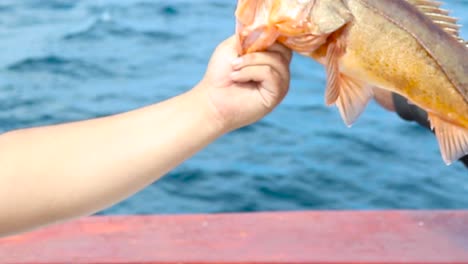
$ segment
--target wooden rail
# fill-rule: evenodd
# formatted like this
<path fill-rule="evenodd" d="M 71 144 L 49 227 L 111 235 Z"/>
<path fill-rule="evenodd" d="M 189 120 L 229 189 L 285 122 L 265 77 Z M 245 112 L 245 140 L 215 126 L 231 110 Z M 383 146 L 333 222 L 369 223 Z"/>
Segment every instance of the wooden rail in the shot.
<path fill-rule="evenodd" d="M 468 211 L 375 211 L 371 212 L 295 212 L 215 215 L 91 217 L 17 236 L 0 239 L 0 264 L 54 263 L 92 263 L 96 264 L 125 263 L 185 263 L 189 264 L 202 263 L 240 264 L 245 263 L 309 263 L 348 264 L 365 263 L 372 264 L 409 263 L 413 264 L 434 263 L 468 263 Z"/>

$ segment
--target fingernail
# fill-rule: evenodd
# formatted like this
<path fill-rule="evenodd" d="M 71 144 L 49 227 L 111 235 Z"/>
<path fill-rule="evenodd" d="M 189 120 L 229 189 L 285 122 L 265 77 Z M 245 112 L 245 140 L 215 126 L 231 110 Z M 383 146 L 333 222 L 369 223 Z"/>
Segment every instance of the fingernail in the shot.
<path fill-rule="evenodd" d="M 235 59 L 230 63 L 234 66 L 240 65 L 243 61 L 243 58 L 241 57 L 239 57 Z"/>

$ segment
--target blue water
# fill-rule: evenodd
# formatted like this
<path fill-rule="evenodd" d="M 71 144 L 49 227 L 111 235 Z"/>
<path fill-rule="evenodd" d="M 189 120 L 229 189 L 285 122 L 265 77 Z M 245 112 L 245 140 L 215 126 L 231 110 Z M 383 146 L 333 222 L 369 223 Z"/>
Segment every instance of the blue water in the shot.
<path fill-rule="evenodd" d="M 180 166 L 165 177 L 131 198 L 101 213 L 104 214 L 183 213 L 318 209 L 395 209 L 468 208 L 468 171 L 460 163 L 448 167 L 442 162 L 434 136 L 424 129 L 400 119 L 394 114 L 386 112 L 372 103 L 357 123 L 351 128 L 345 127 L 336 109 L 324 107 L 325 74 L 321 66 L 309 59 L 296 56 L 292 64 L 292 81 L 290 93 L 282 105 L 261 122 L 226 135 Z M 0 8 L 0 132 L 21 128 L 99 117 L 140 107 L 172 97 L 189 89 L 200 80 L 214 46 L 233 33 L 235 1 L 231 0 L 80 0 L 1 0 Z M 468 26 L 468 1 L 450 0 L 445 6 L 461 19 L 461 24 Z M 463 37 L 468 38 L 467 30 L 462 30 Z"/>

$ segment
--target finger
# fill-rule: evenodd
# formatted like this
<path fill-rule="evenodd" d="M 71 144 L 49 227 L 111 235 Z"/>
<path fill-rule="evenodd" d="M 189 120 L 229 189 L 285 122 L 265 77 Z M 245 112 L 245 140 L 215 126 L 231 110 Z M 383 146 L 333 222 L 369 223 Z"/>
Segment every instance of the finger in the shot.
<path fill-rule="evenodd" d="M 221 46 L 235 47 L 236 43 L 236 37 L 234 36 L 232 36 L 224 40 L 221 44 Z"/>
<path fill-rule="evenodd" d="M 269 67 L 276 72 L 273 74 L 278 74 L 281 80 L 281 86 L 288 86 L 290 76 L 289 71 L 289 63 L 284 57 L 280 55 L 276 52 L 259 52 L 257 53 L 252 53 L 239 58 L 240 62 L 238 65 L 234 65 L 233 68 L 236 71 L 240 71 L 244 69 L 244 68 L 248 68 L 256 66 L 265 66 Z"/>
<path fill-rule="evenodd" d="M 272 83 L 281 83 L 281 76 L 273 67 L 266 65 L 260 65 L 258 66 L 253 66 L 245 67 L 239 70 L 232 73 L 231 76 L 232 81 L 237 82 L 243 83 L 250 82 L 255 82 L 259 83 L 271 80 Z"/>
<path fill-rule="evenodd" d="M 260 88 L 261 90 L 265 90 L 272 95 L 276 95 L 280 98 L 283 98 L 286 94 L 288 90 L 289 86 L 289 78 L 283 78 L 280 73 L 270 66 L 266 65 L 262 65 L 258 66 L 253 66 L 245 67 L 239 71 L 231 73 L 231 78 L 233 82 L 240 83 L 247 83 L 253 85 L 252 87 Z"/>
<path fill-rule="evenodd" d="M 280 53 L 289 63 L 291 61 L 292 57 L 292 50 L 283 45 L 277 42 L 275 44 L 268 48 L 268 51 Z"/>
<path fill-rule="evenodd" d="M 215 53 L 222 53 L 227 55 L 224 55 L 231 59 L 237 58 L 238 56 L 236 46 L 236 41 L 235 36 L 230 36 L 232 37 L 227 38 L 216 47 Z"/>
<path fill-rule="evenodd" d="M 279 73 L 273 68 L 267 65 L 263 65 L 259 66 L 252 66 L 246 67 L 230 75 L 233 81 L 239 84 L 247 84 L 249 88 L 257 88 L 261 95 L 262 95 L 263 101 L 268 108 L 270 108 L 278 104 L 286 95 L 288 91 L 289 85 L 289 81 L 283 79 Z"/>
<path fill-rule="evenodd" d="M 248 54 L 234 60 L 232 64 L 233 70 L 238 71 L 245 67 L 265 65 L 268 65 L 274 68 L 278 71 L 282 73 L 287 74 L 289 70 L 289 62 L 287 59 L 277 52 L 273 52 L 269 51 L 270 52 L 259 52 Z"/>
<path fill-rule="evenodd" d="M 232 80 L 238 84 L 247 85 L 246 87 L 251 88 L 257 89 L 262 98 L 264 103 L 266 107 L 270 109 L 276 105 L 283 100 L 287 93 L 289 88 L 289 80 L 284 80 L 281 76 L 275 69 L 270 66 L 264 65 L 259 66 L 251 66 L 243 68 L 239 71 L 235 72 L 231 75 Z"/>

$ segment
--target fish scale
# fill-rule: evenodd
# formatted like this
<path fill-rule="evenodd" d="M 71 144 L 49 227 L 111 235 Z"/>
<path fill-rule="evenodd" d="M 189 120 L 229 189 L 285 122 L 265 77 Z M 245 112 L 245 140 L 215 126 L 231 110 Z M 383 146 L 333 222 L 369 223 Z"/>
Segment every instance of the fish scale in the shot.
<path fill-rule="evenodd" d="M 288 0 L 288 5 L 282 5 L 282 0 L 241 0 L 237 14 L 238 22 L 239 49 L 241 53 L 245 53 L 265 50 L 277 40 L 297 52 L 315 59 L 325 66 L 327 73 L 326 101 L 328 105 L 335 104 L 339 109 L 345 123 L 351 125 L 358 118 L 373 95 L 373 91 L 378 88 L 398 93 L 428 112 L 429 119 L 439 141 L 442 156 L 445 162 L 449 164 L 460 157 L 468 154 L 468 50 L 465 41 L 460 38 L 458 20 L 451 17 L 448 11 L 441 8 L 441 3 L 430 0 L 320 0 L 298 1 Z M 263 7 L 263 14 L 250 11 L 249 6 Z M 259 24 L 243 23 L 250 20 L 263 21 Z M 256 32 L 254 38 L 247 32 Z"/>

